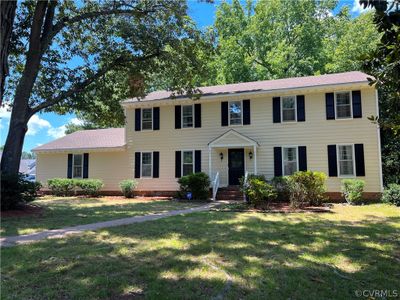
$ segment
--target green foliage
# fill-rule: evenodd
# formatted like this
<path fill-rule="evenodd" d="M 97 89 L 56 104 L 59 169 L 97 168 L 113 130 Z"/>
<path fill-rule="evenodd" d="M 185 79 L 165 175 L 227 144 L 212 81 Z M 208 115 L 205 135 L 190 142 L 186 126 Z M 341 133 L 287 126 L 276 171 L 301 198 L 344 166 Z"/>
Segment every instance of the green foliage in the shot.
<path fill-rule="evenodd" d="M 385 188 L 382 197 L 382 202 L 397 205 L 395 206 L 400 206 L 400 184 L 389 184 L 387 188 Z"/>
<path fill-rule="evenodd" d="M 30 182 L 24 179 L 24 174 L 20 173 L 19 172 L 18 176 L 4 175 L 1 176 L 1 210 L 7 210 L 17 208 L 21 205 L 34 201 L 37 196 L 37 194 L 41 187 L 41 184 L 38 182 Z"/>
<path fill-rule="evenodd" d="M 60 196 L 68 196 L 72 195 L 75 190 L 76 185 L 78 180 L 74 179 L 62 178 L 52 178 L 47 181 L 48 188 L 50 189 L 53 195 Z"/>
<path fill-rule="evenodd" d="M 139 183 L 135 180 L 126 179 L 128 180 L 124 180 L 119 183 L 120 188 L 123 194 L 126 198 L 133 198 L 134 196 L 134 191 L 138 184 Z"/>
<path fill-rule="evenodd" d="M 363 200 L 362 195 L 365 185 L 365 181 L 364 180 L 356 179 L 343 179 L 341 182 L 341 190 L 344 197 L 346 201 L 350 204 L 355 205 L 362 204 Z"/>
<path fill-rule="evenodd" d="M 290 197 L 289 180 L 288 176 L 282 176 L 278 177 L 274 177 L 271 181 L 271 183 L 275 188 L 277 192 L 277 198 L 276 200 L 280 202 L 285 202 L 289 201 Z"/>
<path fill-rule="evenodd" d="M 191 191 L 192 195 L 192 200 L 208 200 L 210 193 L 210 180 L 207 174 L 203 172 L 193 173 L 182 177 L 177 180 L 180 186 L 180 190 L 179 195 L 181 198 L 186 199 L 186 194 Z"/>
<path fill-rule="evenodd" d="M 248 198 L 249 202 L 256 207 L 266 205 L 273 201 L 277 198 L 277 193 L 275 189 L 272 185 L 267 183 L 263 175 L 250 175 L 245 183 L 243 177 L 241 180 L 241 189 Z"/>
<path fill-rule="evenodd" d="M 84 195 L 97 196 L 99 195 L 100 190 L 104 185 L 102 180 L 98 179 L 82 179 L 80 180 L 75 180 L 76 186 L 79 187 Z"/>
<path fill-rule="evenodd" d="M 319 205 L 326 199 L 325 195 L 326 191 L 326 186 L 325 184 L 327 177 L 326 173 L 315 171 L 299 171 L 290 176 L 289 183 L 296 183 L 300 184 L 303 188 L 305 195 L 306 202 L 310 205 Z"/>

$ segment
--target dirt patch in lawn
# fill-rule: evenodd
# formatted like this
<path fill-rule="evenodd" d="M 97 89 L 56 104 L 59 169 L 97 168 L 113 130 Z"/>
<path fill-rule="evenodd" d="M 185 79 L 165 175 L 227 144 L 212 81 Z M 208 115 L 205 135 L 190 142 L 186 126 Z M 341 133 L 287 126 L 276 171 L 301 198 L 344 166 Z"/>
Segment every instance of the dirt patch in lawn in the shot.
<path fill-rule="evenodd" d="M 35 216 L 41 216 L 43 212 L 44 208 L 35 205 L 27 204 L 26 205 L 22 205 L 17 209 L 10 210 L 4 211 L 1 212 L 1 217 L 3 218 L 12 217 L 16 217 Z"/>
<path fill-rule="evenodd" d="M 331 205 L 327 204 L 323 206 L 310 206 L 299 208 L 294 208 L 290 206 L 290 203 L 271 203 L 267 206 L 256 207 L 250 206 L 243 202 L 241 203 L 236 203 L 210 209 L 215 211 L 238 212 L 252 212 L 275 213 L 300 213 L 304 212 L 325 213 L 331 213 Z"/>

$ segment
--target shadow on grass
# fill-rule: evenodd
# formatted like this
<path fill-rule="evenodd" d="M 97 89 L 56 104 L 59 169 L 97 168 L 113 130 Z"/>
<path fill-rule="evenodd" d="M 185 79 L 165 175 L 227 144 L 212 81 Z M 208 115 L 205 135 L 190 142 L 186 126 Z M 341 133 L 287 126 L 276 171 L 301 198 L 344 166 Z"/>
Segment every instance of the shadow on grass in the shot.
<path fill-rule="evenodd" d="M 245 298 L 314 299 L 329 298 L 342 299 L 355 298 L 355 290 L 374 289 L 397 289 L 398 285 L 400 251 L 399 228 L 400 217 L 368 218 L 362 222 L 337 221 L 327 220 L 319 215 L 273 215 L 208 212 L 194 214 L 110 229 L 64 240 L 52 240 L 26 246 L 3 249 L 3 281 L 2 298 L 12 297 L 21 298 L 29 297 L 38 298 L 135 299 L 143 297 L 153 299 L 209 299 L 214 297 L 230 299 Z M 232 285 L 226 286 L 228 276 L 232 278 Z"/>

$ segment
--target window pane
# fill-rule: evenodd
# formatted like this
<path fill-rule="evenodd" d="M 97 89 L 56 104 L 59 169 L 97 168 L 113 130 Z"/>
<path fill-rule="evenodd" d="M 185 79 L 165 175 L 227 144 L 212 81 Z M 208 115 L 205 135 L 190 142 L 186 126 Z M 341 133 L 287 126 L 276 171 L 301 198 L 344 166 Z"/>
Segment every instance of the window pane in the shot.
<path fill-rule="evenodd" d="M 291 161 L 296 161 L 296 148 L 294 147 L 292 148 L 284 148 L 284 160 Z"/>
<path fill-rule="evenodd" d="M 340 161 L 339 165 L 340 167 L 340 174 L 343 175 L 352 175 L 354 174 L 353 169 L 353 161 L 351 160 L 347 160 L 345 161 Z"/>
<path fill-rule="evenodd" d="M 296 112 L 295 108 L 296 100 L 295 102 L 295 97 L 291 96 L 292 97 L 283 97 L 282 100 L 282 115 L 283 121 L 295 121 L 296 119 L 296 117 L 295 112 Z"/>
<path fill-rule="evenodd" d="M 151 165 L 142 165 L 142 177 L 150 177 L 151 175 Z"/>
<path fill-rule="evenodd" d="M 336 112 L 337 118 L 347 118 L 351 117 L 351 108 L 350 93 L 346 92 L 344 93 L 336 93 Z"/>
<path fill-rule="evenodd" d="M 345 146 L 339 146 L 339 159 L 342 160 L 352 160 L 352 147 L 351 145 L 347 145 Z"/>
<path fill-rule="evenodd" d="M 82 164 L 82 156 L 80 153 L 79 155 L 75 155 L 73 156 L 74 160 L 74 166 L 81 166 Z"/>
<path fill-rule="evenodd" d="M 152 128 L 152 122 L 150 121 L 143 121 L 142 124 L 142 129 L 145 130 L 151 130 Z"/>
<path fill-rule="evenodd" d="M 193 161 L 193 152 L 191 151 L 186 151 L 184 152 L 183 153 L 183 162 L 184 164 L 188 163 L 192 163 Z"/>
<path fill-rule="evenodd" d="M 183 128 L 193 127 L 193 106 L 191 105 L 187 106 L 182 106 L 182 114 Z"/>
<path fill-rule="evenodd" d="M 184 164 L 183 167 L 183 176 L 189 175 L 189 174 L 193 173 L 193 164 Z"/>
<path fill-rule="evenodd" d="M 151 164 L 151 153 L 142 153 L 142 164 Z"/>
<path fill-rule="evenodd" d="M 284 165 L 284 175 L 290 175 L 294 174 L 297 170 L 297 162 L 285 162 Z"/>
<path fill-rule="evenodd" d="M 152 118 L 152 109 L 143 109 L 143 119 L 146 120 L 151 120 Z"/>
<path fill-rule="evenodd" d="M 337 97 L 336 100 L 337 105 L 349 105 L 350 103 L 350 94 L 346 92 L 347 93 L 337 93 L 336 96 Z"/>
<path fill-rule="evenodd" d="M 74 170 L 73 177 L 76 178 L 81 178 L 82 176 L 82 167 L 80 166 L 74 166 Z"/>
<path fill-rule="evenodd" d="M 297 171 L 297 149 L 296 147 L 292 147 L 290 148 L 283 148 L 283 153 L 284 171 L 284 175 L 291 175 Z"/>
<path fill-rule="evenodd" d="M 284 109 L 282 113 L 283 113 L 283 120 L 286 121 L 294 121 L 296 120 L 295 115 L 295 111 L 294 109 L 286 110 Z"/>
<path fill-rule="evenodd" d="M 152 128 L 152 110 L 151 108 L 149 109 L 143 109 L 142 112 L 142 130 L 151 130 Z"/>
<path fill-rule="evenodd" d="M 241 102 L 239 101 L 234 101 L 229 103 L 230 120 L 230 124 L 233 125 L 238 125 L 242 124 L 242 115 Z"/>
<path fill-rule="evenodd" d="M 282 105 L 283 109 L 294 109 L 295 107 L 295 97 L 283 97 L 282 100 Z"/>

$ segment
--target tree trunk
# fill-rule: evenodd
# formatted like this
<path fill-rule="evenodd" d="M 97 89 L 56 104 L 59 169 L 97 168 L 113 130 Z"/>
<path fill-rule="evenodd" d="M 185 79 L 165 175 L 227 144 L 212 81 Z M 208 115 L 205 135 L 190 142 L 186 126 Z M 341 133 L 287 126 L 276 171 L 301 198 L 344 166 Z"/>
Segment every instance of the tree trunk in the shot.
<path fill-rule="evenodd" d="M 0 106 L 2 105 L 5 88 L 5 80 L 8 75 L 9 70 L 8 65 L 8 60 L 10 40 L 13 25 L 17 6 L 17 1 L 12 0 L 10 1 L 0 1 L 0 11 L 1 9 L 0 18 L 0 33 L 1 37 L 0 42 Z"/>

